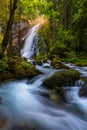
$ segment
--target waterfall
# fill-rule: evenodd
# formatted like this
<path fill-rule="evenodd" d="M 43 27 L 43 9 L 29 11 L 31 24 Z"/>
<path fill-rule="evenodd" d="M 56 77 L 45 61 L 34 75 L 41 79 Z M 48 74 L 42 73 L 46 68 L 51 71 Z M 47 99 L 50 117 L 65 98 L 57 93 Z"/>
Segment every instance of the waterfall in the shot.
<path fill-rule="evenodd" d="M 23 57 L 24 57 L 28 59 L 33 58 L 35 57 L 38 52 L 39 51 L 37 46 L 39 45 L 37 45 L 38 41 L 38 36 L 37 32 L 40 27 L 40 24 L 36 24 L 38 25 L 33 26 L 29 31 L 27 35 L 27 37 L 25 41 L 24 45 L 21 51 L 22 58 Z"/>

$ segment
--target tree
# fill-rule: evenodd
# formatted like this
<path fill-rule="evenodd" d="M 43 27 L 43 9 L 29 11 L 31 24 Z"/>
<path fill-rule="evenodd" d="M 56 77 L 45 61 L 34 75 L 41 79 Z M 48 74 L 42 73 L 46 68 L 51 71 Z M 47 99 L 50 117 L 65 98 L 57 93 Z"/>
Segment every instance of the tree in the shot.
<path fill-rule="evenodd" d="M 17 6 L 18 0 L 14 0 L 13 3 L 12 10 L 11 8 L 9 19 L 7 25 L 6 31 L 2 42 L 2 54 L 4 54 L 6 48 L 9 42 L 11 30 L 14 19 L 15 12 L 17 8 Z"/>

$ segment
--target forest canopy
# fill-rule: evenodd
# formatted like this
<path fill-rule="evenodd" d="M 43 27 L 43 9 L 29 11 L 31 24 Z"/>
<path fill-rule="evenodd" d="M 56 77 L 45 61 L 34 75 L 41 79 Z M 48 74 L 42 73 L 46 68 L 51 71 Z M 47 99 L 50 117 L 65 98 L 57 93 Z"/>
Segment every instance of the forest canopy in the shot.
<path fill-rule="evenodd" d="M 47 42 L 49 50 L 52 53 L 54 53 L 55 48 L 63 48 L 65 47 L 71 50 L 76 52 L 80 52 L 87 51 L 87 7 L 87 0 L 81 1 L 83 0 L 71 0 L 73 1 L 67 0 L 15 0 L 0 0 L 0 9 L 1 7 L 0 14 L 0 48 L 6 48 L 10 41 L 10 39 L 9 37 L 11 36 L 10 32 L 11 28 L 7 31 L 6 37 L 5 37 L 6 30 L 8 25 L 12 18 L 13 17 L 12 23 L 10 23 L 10 27 L 15 23 L 19 23 L 21 21 L 27 21 L 28 23 L 32 20 L 41 15 L 45 15 L 47 18 L 49 22 L 48 23 L 45 27 L 40 33 L 40 35 L 44 37 L 44 38 Z M 3 42 L 4 37 L 5 38 L 7 37 L 8 40 L 6 40 Z M 57 54 L 58 52 L 59 51 L 55 52 Z M 15 7 L 14 9 L 14 5 L 15 3 Z M 4 42 L 8 41 L 7 42 L 7 43 Z"/>

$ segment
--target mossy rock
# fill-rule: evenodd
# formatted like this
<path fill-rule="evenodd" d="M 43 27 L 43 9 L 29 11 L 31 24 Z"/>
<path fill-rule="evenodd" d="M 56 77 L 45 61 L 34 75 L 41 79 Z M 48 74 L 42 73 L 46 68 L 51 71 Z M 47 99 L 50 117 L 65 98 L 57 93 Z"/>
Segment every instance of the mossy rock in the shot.
<path fill-rule="evenodd" d="M 24 78 L 28 78 L 36 76 L 41 73 L 36 69 L 34 65 L 24 61 L 23 61 L 20 63 L 15 64 L 14 71 L 15 77 L 20 79 Z"/>
<path fill-rule="evenodd" d="M 8 60 L 4 58 L 4 59 L 1 60 L 2 65 L 1 63 L 0 65 L 1 69 L 0 70 L 0 81 L 11 79 L 16 78 L 16 79 L 31 78 L 35 76 L 36 76 L 41 73 L 40 71 L 36 69 L 34 65 L 29 63 L 23 58 L 23 59 L 19 56 L 15 56 L 13 57 L 9 57 L 9 59 Z"/>
<path fill-rule="evenodd" d="M 0 73 L 0 81 L 2 81 L 12 79 L 14 78 L 14 75 L 11 73 L 7 71 L 2 72 L 4 73 Z"/>
<path fill-rule="evenodd" d="M 35 60 L 38 65 L 42 65 L 42 63 L 44 63 L 48 61 L 49 59 L 47 55 L 37 55 L 36 59 Z"/>
<path fill-rule="evenodd" d="M 67 70 L 61 70 L 60 72 L 56 72 L 53 76 L 47 79 L 43 82 L 43 85 L 55 90 L 58 90 L 60 87 L 65 86 L 72 86 L 76 83 L 74 82 L 80 78 L 80 74 L 75 70 L 71 70 L 65 69 Z"/>
<path fill-rule="evenodd" d="M 63 64 L 61 60 L 61 58 L 57 57 L 55 58 L 53 58 L 52 61 L 52 66 L 57 69 L 67 69 L 69 68 L 64 65 Z"/>

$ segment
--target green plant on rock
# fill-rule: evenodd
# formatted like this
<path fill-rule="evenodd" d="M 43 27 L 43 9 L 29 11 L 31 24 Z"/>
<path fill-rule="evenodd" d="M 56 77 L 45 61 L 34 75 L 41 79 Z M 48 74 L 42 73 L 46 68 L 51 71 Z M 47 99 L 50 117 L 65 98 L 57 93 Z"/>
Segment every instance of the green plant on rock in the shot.
<path fill-rule="evenodd" d="M 74 82 L 80 78 L 80 73 L 79 75 L 78 71 L 74 70 L 70 70 L 66 69 L 67 70 L 61 70 L 60 72 L 56 72 L 53 76 L 47 79 L 43 82 L 43 86 L 44 85 L 52 89 L 56 89 L 57 90 L 63 86 L 72 86 L 76 83 Z"/>
<path fill-rule="evenodd" d="M 31 69 L 35 66 L 34 65 L 29 63 L 30 62 L 22 61 L 21 64 L 24 69 L 32 68 Z"/>
<path fill-rule="evenodd" d="M 5 56 L 0 60 L 0 72 L 3 72 L 8 69 L 8 58 L 9 57 Z"/>

